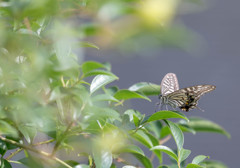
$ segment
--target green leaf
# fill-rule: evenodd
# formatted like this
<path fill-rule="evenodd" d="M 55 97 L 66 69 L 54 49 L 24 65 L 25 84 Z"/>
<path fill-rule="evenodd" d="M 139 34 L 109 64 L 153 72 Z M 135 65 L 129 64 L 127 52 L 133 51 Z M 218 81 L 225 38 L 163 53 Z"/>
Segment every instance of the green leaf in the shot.
<path fill-rule="evenodd" d="M 93 153 L 93 156 L 96 167 L 103 168 L 109 168 L 111 166 L 112 162 L 112 156 L 111 152 L 106 150 L 100 149 L 95 149 Z"/>
<path fill-rule="evenodd" d="M 93 70 L 101 68 L 105 68 L 105 65 L 102 64 L 94 61 L 87 61 L 83 63 L 82 66 L 82 71 L 84 75 L 88 73 Z"/>
<path fill-rule="evenodd" d="M 0 154 L 3 156 L 8 149 L 7 150 L 7 146 L 5 142 L 1 140 L 0 141 Z"/>
<path fill-rule="evenodd" d="M 146 157 L 142 155 L 138 154 L 133 154 L 144 166 L 146 168 L 152 168 L 152 164 L 150 160 Z"/>
<path fill-rule="evenodd" d="M 136 92 L 127 90 L 119 90 L 119 91 L 115 93 L 114 97 L 119 100 L 124 100 L 136 98 L 145 99 L 151 102 L 151 100 L 147 97 L 146 96 L 141 94 L 141 93 Z"/>
<path fill-rule="evenodd" d="M 145 95 L 159 95 L 160 93 L 160 85 L 156 85 L 156 84 L 144 82 L 139 82 L 141 83 L 137 83 L 131 86 L 131 88 L 130 86 L 128 90 L 133 91 L 137 91 L 143 93 Z"/>
<path fill-rule="evenodd" d="M 21 132 L 28 143 L 31 143 L 35 137 L 37 133 L 36 127 L 35 129 L 33 125 L 28 125 L 30 126 L 26 125 L 19 125 L 19 126 L 18 128 L 20 132 Z"/>
<path fill-rule="evenodd" d="M 39 159 L 33 157 L 29 155 L 29 157 L 21 158 L 23 159 L 17 160 L 28 167 L 31 167 L 44 168 L 44 165 L 42 165 L 48 163 L 48 160 L 44 160 L 40 158 L 37 158 Z"/>
<path fill-rule="evenodd" d="M 14 137 L 17 137 L 18 135 L 17 130 L 8 123 L 2 120 L 0 120 L 0 134 L 7 135 Z"/>
<path fill-rule="evenodd" d="M 182 123 L 184 124 L 195 130 L 197 132 L 210 132 L 217 133 L 225 135 L 229 138 L 231 137 L 230 134 L 226 131 L 219 125 L 209 120 L 208 120 L 201 118 L 196 117 L 192 117 L 188 119 L 191 121 L 187 123 L 184 121 L 180 121 L 181 125 Z"/>
<path fill-rule="evenodd" d="M 115 76 L 116 77 L 113 73 L 105 70 L 100 70 L 96 69 L 96 70 L 89 71 L 88 73 L 85 73 L 84 77 L 86 77 L 98 75 L 102 75 Z"/>
<path fill-rule="evenodd" d="M 99 89 L 100 88 L 108 84 L 117 79 L 119 78 L 115 76 L 103 75 L 97 75 L 93 80 L 90 86 L 90 93 L 92 93 Z"/>
<path fill-rule="evenodd" d="M 205 164 L 206 168 L 228 168 L 226 165 L 221 162 L 212 160 L 206 160 L 208 161 L 203 161 L 202 164 Z"/>
<path fill-rule="evenodd" d="M 202 166 L 195 164 L 189 163 L 191 164 L 188 164 L 186 168 L 204 168 Z"/>
<path fill-rule="evenodd" d="M 187 159 L 188 155 L 189 156 L 191 152 L 190 150 L 185 150 L 187 149 L 182 148 L 180 152 L 178 158 L 179 156 L 179 161 L 180 163 L 186 159 Z"/>
<path fill-rule="evenodd" d="M 196 131 L 192 128 L 187 125 L 179 125 L 178 123 L 178 125 L 182 131 L 183 132 L 189 132 L 193 134 L 196 134 Z"/>
<path fill-rule="evenodd" d="M 86 121 L 95 120 L 97 120 L 103 118 L 107 118 L 118 119 L 119 121 L 120 117 L 120 116 L 118 112 L 113 109 L 109 108 L 102 108 L 95 106 L 91 106 L 93 107 L 85 108 L 85 113 L 86 111 L 85 117 Z"/>
<path fill-rule="evenodd" d="M 148 131 L 153 132 L 153 133 L 157 138 L 158 139 L 162 138 L 161 137 L 161 133 L 162 125 L 161 121 L 157 121 L 159 120 L 148 123 L 145 127 Z"/>
<path fill-rule="evenodd" d="M 99 49 L 99 47 L 92 43 L 88 42 L 80 42 L 81 47 L 88 47 L 92 48 Z"/>
<path fill-rule="evenodd" d="M 142 130 L 138 130 L 138 131 L 132 134 L 132 137 L 147 147 L 150 148 L 154 146 L 152 141 L 150 137 L 143 131 Z"/>
<path fill-rule="evenodd" d="M 173 137 L 175 141 L 179 152 L 180 152 L 183 146 L 184 142 L 184 138 L 183 134 L 181 130 L 178 126 L 178 125 L 168 120 L 164 120 L 170 129 Z"/>
<path fill-rule="evenodd" d="M 126 146 L 119 151 L 121 153 L 132 153 L 139 154 L 145 156 L 145 155 L 141 148 L 137 146 L 133 145 L 128 145 Z"/>
<path fill-rule="evenodd" d="M 166 146 L 160 145 L 156 146 L 155 146 L 149 150 L 159 150 L 167 154 L 175 160 L 178 161 L 178 157 L 177 156 L 173 150 Z"/>
<path fill-rule="evenodd" d="M 12 168 L 11 164 L 6 160 L 2 157 L 1 158 L 1 162 L 0 165 L 1 163 L 0 168 Z"/>
<path fill-rule="evenodd" d="M 138 127 L 140 123 L 140 121 L 142 118 L 143 117 L 140 113 L 140 112 L 137 111 L 132 109 L 129 109 L 125 111 L 124 114 L 127 114 L 129 117 L 130 122 L 134 122 L 135 126 Z"/>
<path fill-rule="evenodd" d="M 153 121 L 166 119 L 173 118 L 180 118 L 184 119 L 188 121 L 188 118 L 183 114 L 179 112 L 175 111 L 159 111 L 150 116 L 146 122 L 150 122 Z"/>
<path fill-rule="evenodd" d="M 200 163 L 207 158 L 209 158 L 209 156 L 201 155 L 199 155 L 195 157 L 194 158 L 192 161 L 193 164 L 199 164 Z"/>
<path fill-rule="evenodd" d="M 118 100 L 112 96 L 107 94 L 99 94 L 95 96 L 92 98 L 92 101 L 106 101 L 119 102 L 119 100 Z"/>

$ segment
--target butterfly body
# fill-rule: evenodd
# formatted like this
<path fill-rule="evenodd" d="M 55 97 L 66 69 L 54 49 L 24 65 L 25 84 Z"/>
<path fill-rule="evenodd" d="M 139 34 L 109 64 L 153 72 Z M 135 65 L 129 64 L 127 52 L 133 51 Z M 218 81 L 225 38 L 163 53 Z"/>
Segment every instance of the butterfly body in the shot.
<path fill-rule="evenodd" d="M 178 89 L 179 87 L 177 79 L 175 74 L 171 73 L 168 73 L 163 79 L 161 83 L 161 93 L 160 100 L 162 105 L 167 104 L 165 105 L 169 105 L 174 108 L 179 107 L 182 111 L 186 111 L 187 112 L 192 109 L 197 108 L 198 101 L 202 95 L 211 91 L 215 89 L 216 87 L 213 85 L 198 85 L 181 89 Z M 176 85 L 176 87 L 173 86 Z"/>

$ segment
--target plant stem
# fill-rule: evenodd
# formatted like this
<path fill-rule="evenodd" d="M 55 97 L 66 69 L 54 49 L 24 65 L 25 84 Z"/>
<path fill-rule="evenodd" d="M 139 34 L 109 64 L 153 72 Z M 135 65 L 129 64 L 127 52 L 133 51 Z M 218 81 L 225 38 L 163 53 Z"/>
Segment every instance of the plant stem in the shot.
<path fill-rule="evenodd" d="M 51 155 L 54 156 L 56 154 L 57 150 L 59 147 L 61 143 L 67 135 L 68 131 L 69 131 L 73 124 L 73 121 L 71 121 L 62 135 L 56 143 L 54 147 Z"/>
<path fill-rule="evenodd" d="M 11 158 L 23 150 L 23 148 L 20 148 L 18 149 L 14 152 L 13 152 L 5 159 L 9 161 Z"/>
<path fill-rule="evenodd" d="M 15 141 L 8 139 L 4 137 L 0 136 L 0 139 L 5 142 L 10 143 L 21 148 L 34 152 L 43 156 L 47 158 L 49 158 L 56 161 L 57 162 L 63 165 L 68 168 L 72 168 L 72 167 L 60 159 L 54 156 L 53 156 L 49 153 L 42 151 L 36 149 L 31 147 L 32 146 L 27 146 L 19 143 Z"/>
<path fill-rule="evenodd" d="M 13 151 L 6 159 L 7 160 L 9 160 L 14 156 L 23 150 L 23 148 L 21 148 L 17 149 L 14 153 Z M 47 144 L 53 142 L 54 140 L 55 139 L 50 139 L 50 140 L 39 142 L 35 144 L 32 145 L 34 146 L 38 146 L 43 144 Z"/>

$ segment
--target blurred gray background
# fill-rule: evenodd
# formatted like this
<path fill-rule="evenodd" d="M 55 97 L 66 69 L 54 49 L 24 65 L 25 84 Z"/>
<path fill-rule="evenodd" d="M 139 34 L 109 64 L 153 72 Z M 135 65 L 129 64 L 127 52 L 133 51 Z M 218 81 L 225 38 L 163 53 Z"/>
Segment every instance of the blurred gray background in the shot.
<path fill-rule="evenodd" d="M 189 133 L 185 135 L 185 143 L 184 148 L 192 151 L 191 157 L 201 154 L 210 156 L 210 159 L 221 161 L 226 164 L 231 168 L 235 168 L 239 166 L 240 136 L 239 130 L 240 126 L 239 96 L 240 94 L 240 32 L 240 0 L 234 0 L 230 1 L 222 0 L 210 1 L 206 10 L 179 16 L 186 26 L 198 34 L 201 40 L 199 44 L 199 49 L 193 52 L 187 52 L 174 49 L 162 49 L 146 52 L 145 57 L 140 55 L 132 54 L 127 55 L 116 51 L 105 51 L 101 50 L 97 51 L 88 50 L 86 60 L 94 60 L 103 62 L 108 60 L 112 65 L 112 70 L 120 79 L 115 83 L 122 88 L 127 88 L 135 83 L 144 81 L 159 84 L 166 73 L 171 72 L 176 73 L 178 77 L 180 88 L 201 84 L 209 84 L 216 85 L 216 90 L 202 97 L 199 102 L 199 107 L 205 110 L 205 113 L 198 110 L 193 110 L 185 114 L 188 116 L 199 116 L 214 121 L 223 127 L 231 134 L 232 138 L 228 140 L 225 136 L 217 134 L 199 133 L 195 135 Z M 158 100 L 156 95 L 151 103 L 140 99 L 132 102 L 132 107 L 138 110 L 142 113 L 150 114 L 154 113 L 155 104 Z"/>

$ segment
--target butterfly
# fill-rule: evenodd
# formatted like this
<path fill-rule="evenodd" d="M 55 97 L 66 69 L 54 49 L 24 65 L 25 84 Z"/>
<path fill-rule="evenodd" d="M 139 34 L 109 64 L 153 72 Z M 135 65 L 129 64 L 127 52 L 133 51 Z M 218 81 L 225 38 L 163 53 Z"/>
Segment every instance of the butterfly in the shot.
<path fill-rule="evenodd" d="M 214 90 L 217 87 L 213 85 L 198 85 L 181 89 L 179 89 L 179 86 L 176 74 L 172 73 L 167 73 L 162 80 L 161 85 L 161 94 L 159 97 L 161 106 L 165 105 L 169 105 L 174 108 L 175 108 L 179 107 L 182 111 L 186 111 L 187 112 L 192 109 L 196 108 L 201 109 L 197 107 L 198 101 L 202 95 L 209 92 Z"/>

